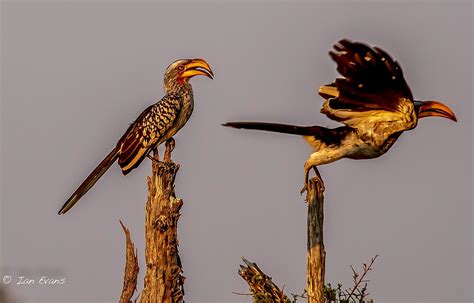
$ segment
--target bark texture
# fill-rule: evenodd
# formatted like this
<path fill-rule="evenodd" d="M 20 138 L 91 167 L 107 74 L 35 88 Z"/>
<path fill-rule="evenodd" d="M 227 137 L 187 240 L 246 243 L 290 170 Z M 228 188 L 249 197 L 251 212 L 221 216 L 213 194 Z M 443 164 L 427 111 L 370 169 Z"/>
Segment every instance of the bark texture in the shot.
<path fill-rule="evenodd" d="M 120 220 L 121 225 L 126 237 L 126 262 L 124 274 L 124 279 L 122 291 L 120 298 L 119 303 L 129 303 L 136 289 L 137 281 L 137 277 L 139 270 L 137 255 L 133 242 L 132 242 L 129 230 L 128 230 Z"/>
<path fill-rule="evenodd" d="M 308 303 L 324 303 L 324 295 L 323 291 L 324 287 L 325 267 L 325 260 L 326 254 L 324 246 L 323 237 L 324 205 L 324 186 L 321 179 L 313 178 L 309 182 L 306 201 L 307 200 L 308 206 L 307 229 L 307 289 Z"/>
<path fill-rule="evenodd" d="M 276 284 L 272 282 L 272 278 L 263 273 L 259 267 L 254 263 L 247 260 L 244 257 L 243 260 L 246 265 L 241 265 L 238 274 L 248 283 L 253 299 L 253 303 L 291 303 L 290 299 L 284 294 L 282 289 L 279 288 Z"/>
<path fill-rule="evenodd" d="M 171 152 L 174 147 L 174 141 L 169 140 L 166 144 L 166 150 L 163 162 L 159 160 L 157 154 L 152 160 L 152 177 L 147 177 L 148 189 L 148 197 L 145 209 L 145 229 L 146 247 L 145 251 L 146 267 L 146 272 L 144 282 L 144 288 L 141 294 L 140 302 L 147 303 L 172 303 L 183 302 L 184 291 L 183 290 L 184 278 L 181 274 L 182 270 L 180 259 L 178 253 L 177 227 L 180 214 L 180 210 L 183 204 L 182 200 L 176 197 L 174 193 L 174 182 L 179 166 L 171 161 Z"/>

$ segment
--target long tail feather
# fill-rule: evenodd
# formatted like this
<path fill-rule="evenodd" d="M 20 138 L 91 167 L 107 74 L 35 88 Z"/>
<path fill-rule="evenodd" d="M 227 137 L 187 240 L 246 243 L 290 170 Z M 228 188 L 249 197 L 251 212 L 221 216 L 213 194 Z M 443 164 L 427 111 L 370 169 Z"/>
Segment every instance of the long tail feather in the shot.
<path fill-rule="evenodd" d="M 284 124 L 275 123 L 259 122 L 228 122 L 222 125 L 227 127 L 231 127 L 239 129 L 247 129 L 258 130 L 290 134 L 306 136 L 309 135 L 314 135 L 315 133 L 320 131 L 321 127 L 315 126 L 300 126 Z"/>
<path fill-rule="evenodd" d="M 59 215 L 64 214 L 76 204 L 92 187 L 117 159 L 119 154 L 117 148 L 114 148 L 105 158 L 93 171 L 83 182 L 78 188 L 65 203 L 61 208 L 58 213 Z"/>

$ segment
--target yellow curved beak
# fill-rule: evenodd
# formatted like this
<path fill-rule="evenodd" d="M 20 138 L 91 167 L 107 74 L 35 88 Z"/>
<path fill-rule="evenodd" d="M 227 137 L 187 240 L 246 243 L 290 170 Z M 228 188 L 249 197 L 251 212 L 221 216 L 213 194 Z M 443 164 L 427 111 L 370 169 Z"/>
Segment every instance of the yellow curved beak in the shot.
<path fill-rule="evenodd" d="M 191 62 L 185 65 L 185 69 L 181 75 L 180 74 L 180 78 L 189 78 L 193 77 L 197 75 L 203 75 L 208 77 L 213 80 L 214 75 L 210 66 L 205 60 L 201 59 L 192 59 Z"/>
<path fill-rule="evenodd" d="M 420 118 L 432 116 L 436 116 L 446 118 L 451 120 L 457 122 L 457 119 L 454 113 L 449 107 L 442 103 L 435 101 L 423 101 L 420 106 L 418 112 L 418 118 Z"/>

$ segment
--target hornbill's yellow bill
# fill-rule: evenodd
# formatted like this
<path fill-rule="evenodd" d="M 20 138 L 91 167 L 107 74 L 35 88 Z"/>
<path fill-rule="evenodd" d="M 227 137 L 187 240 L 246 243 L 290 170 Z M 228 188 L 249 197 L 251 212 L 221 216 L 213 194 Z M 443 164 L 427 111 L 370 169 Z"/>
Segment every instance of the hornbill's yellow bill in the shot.
<path fill-rule="evenodd" d="M 118 141 L 116 146 L 83 182 L 59 210 L 59 214 L 64 214 L 78 202 L 109 168 L 117 160 L 123 174 L 127 174 L 140 165 L 144 158 L 161 144 L 171 138 L 185 125 L 192 113 L 194 105 L 192 86 L 188 83 L 190 78 L 199 75 L 203 75 L 213 79 L 213 73 L 208 63 L 202 59 L 181 59 L 170 64 L 166 70 L 164 77 L 164 85 L 165 95 L 161 100 L 145 109 L 140 115 L 130 126 Z"/>
<path fill-rule="evenodd" d="M 192 59 L 188 64 L 184 65 L 184 69 L 179 78 L 184 79 L 188 79 L 193 77 L 197 75 L 203 75 L 208 77 L 212 79 L 214 75 L 211 68 L 207 62 L 205 60 L 201 59 Z"/>
<path fill-rule="evenodd" d="M 405 80 L 400 65 L 395 61 L 384 51 L 377 47 L 371 47 L 359 42 L 354 42 L 344 39 L 334 45 L 334 50 L 329 53 L 330 57 L 337 63 L 337 71 L 342 75 L 332 83 L 321 87 L 318 92 L 325 100 L 320 111 L 331 119 L 345 125 L 340 127 L 331 129 L 316 125 L 312 126 L 300 126 L 276 123 L 258 122 L 229 122 L 223 125 L 236 128 L 260 130 L 301 135 L 313 147 L 314 151 L 304 165 L 305 177 L 305 185 L 302 192 L 307 188 L 308 175 L 311 169 L 315 169 L 318 177 L 317 166 L 330 163 L 342 158 L 359 159 L 368 159 L 378 157 L 386 153 L 404 131 L 415 128 L 420 117 L 437 116 L 457 121 L 453 111 L 443 104 L 435 101 L 415 101 L 408 85 Z"/>
<path fill-rule="evenodd" d="M 436 116 L 446 118 L 451 120 L 457 122 L 457 119 L 453 111 L 449 107 L 444 104 L 440 102 L 434 101 L 414 101 L 415 107 L 417 110 L 418 118 L 428 117 L 432 116 Z"/>

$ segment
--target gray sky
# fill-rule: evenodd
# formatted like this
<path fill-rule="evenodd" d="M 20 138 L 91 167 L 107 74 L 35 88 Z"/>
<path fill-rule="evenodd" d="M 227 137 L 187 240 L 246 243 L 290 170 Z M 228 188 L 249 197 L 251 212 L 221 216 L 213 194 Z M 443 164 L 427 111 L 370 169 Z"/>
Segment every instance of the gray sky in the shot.
<path fill-rule="evenodd" d="M 378 302 L 472 302 L 472 259 L 472 3 L 468 1 L 387 1 L 383 3 L 355 1 L 252 3 L 168 3 L 129 1 L 67 1 L 48 2 L 2 1 L 1 204 L 1 278 L 5 275 L 35 279 L 36 285 L 9 285 L 3 288 L 17 302 L 116 302 L 121 290 L 125 255 L 123 233 L 117 220 L 122 219 L 130 229 L 139 253 L 141 290 L 144 271 L 144 208 L 146 197 L 146 177 L 150 172 L 149 160 L 125 178 L 115 165 L 65 217 L 56 214 L 63 202 L 113 146 L 127 127 L 145 107 L 162 97 L 162 75 L 167 65 L 175 59 L 201 57 L 209 61 L 216 75 L 214 82 L 203 77 L 192 79 L 196 101 L 193 117 L 176 137 L 177 147 L 172 157 L 181 165 L 176 184 L 177 194 L 185 200 L 179 227 L 180 248 L 186 279 L 186 299 L 190 302 L 250 302 L 250 298 L 237 296 L 231 292 L 247 292 L 247 284 L 236 274 L 241 255 L 255 262 L 289 293 L 301 293 L 305 286 L 306 246 L 306 207 L 299 193 L 303 180 L 303 164 L 311 150 L 301 138 L 277 134 L 237 131 L 219 126 L 229 120 L 256 120 L 329 126 L 339 125 L 319 113 L 322 100 L 315 92 L 319 85 L 331 82 L 336 75 L 335 66 L 327 54 L 333 43 L 344 37 L 381 46 L 399 61 L 416 99 L 444 101 L 456 112 L 459 124 L 443 119 L 423 119 L 415 130 L 403 135 L 385 157 L 367 161 L 344 160 L 319 168 L 326 182 L 325 242 L 327 253 L 327 282 L 351 284 L 350 264 L 357 266 L 379 253 L 368 290 Z M 42 275 L 52 278 L 66 278 L 65 285 L 47 286 L 37 284 Z"/>

